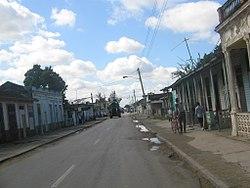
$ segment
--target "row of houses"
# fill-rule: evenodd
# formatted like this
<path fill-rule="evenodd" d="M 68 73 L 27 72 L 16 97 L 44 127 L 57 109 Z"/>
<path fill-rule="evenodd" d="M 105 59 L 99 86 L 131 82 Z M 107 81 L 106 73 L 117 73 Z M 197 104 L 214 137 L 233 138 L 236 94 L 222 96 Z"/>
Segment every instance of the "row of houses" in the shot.
<path fill-rule="evenodd" d="M 205 109 L 206 113 L 205 118 L 208 129 L 232 128 L 232 135 L 250 135 L 250 60 L 250 0 L 228 0 L 223 6 L 218 9 L 220 24 L 214 29 L 220 34 L 221 40 L 221 47 L 212 53 L 208 61 L 201 64 L 195 70 L 180 78 L 173 84 L 162 89 L 162 94 L 148 94 L 146 98 L 146 113 L 153 116 L 157 115 L 164 116 L 169 108 L 174 109 L 174 99 L 178 97 L 183 104 L 187 114 L 186 116 L 188 124 L 195 124 L 194 110 L 196 102 L 200 102 Z"/>
<path fill-rule="evenodd" d="M 0 86 L 0 140 L 1 142 L 24 138 L 36 134 L 42 134 L 58 127 L 61 126 L 64 121 L 64 114 L 62 102 L 62 96 L 60 93 L 44 89 L 31 87 L 27 87 L 15 84 L 11 82 L 6 82 Z"/>
<path fill-rule="evenodd" d="M 106 106 L 103 106 L 104 103 L 97 102 L 95 103 L 90 103 L 83 100 L 77 100 L 70 104 L 63 106 L 63 98 L 62 93 L 53 91 L 47 89 L 23 86 L 10 82 L 6 82 L 0 86 L 0 143 L 21 139 L 38 134 L 44 134 L 47 132 L 66 126 L 74 126 L 83 124 L 87 121 L 91 121 L 97 117 L 101 117 L 107 114 Z"/>

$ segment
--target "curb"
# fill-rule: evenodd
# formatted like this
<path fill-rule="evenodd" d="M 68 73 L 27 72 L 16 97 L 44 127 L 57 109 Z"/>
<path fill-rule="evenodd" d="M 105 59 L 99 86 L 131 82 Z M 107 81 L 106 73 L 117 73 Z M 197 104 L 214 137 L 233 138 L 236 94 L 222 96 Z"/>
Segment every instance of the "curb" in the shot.
<path fill-rule="evenodd" d="M 172 148 L 177 155 L 184 161 L 188 163 L 191 167 L 192 168 L 198 172 L 204 178 L 210 182 L 214 187 L 219 188 L 229 188 L 229 186 L 224 182 L 217 177 L 215 176 L 204 167 L 197 162 L 191 157 L 185 153 L 172 143 L 166 139 L 162 137 L 157 134 L 156 135 L 157 137 L 162 140 Z"/>
<path fill-rule="evenodd" d="M 18 157 L 34 150 L 38 148 L 52 143 L 60 140 L 71 135 L 76 133 L 76 132 L 84 130 L 94 126 L 95 125 L 101 123 L 107 119 L 106 117 L 105 119 L 98 121 L 95 122 L 91 124 L 77 129 L 64 135 L 58 137 L 50 140 L 41 144 L 36 145 L 25 150 L 13 155 L 7 157 L 2 159 L 1 161 L 0 159 L 0 164 L 4 163 L 5 162 Z"/>
<path fill-rule="evenodd" d="M 195 160 L 180 149 L 171 142 L 161 136 L 157 133 L 156 133 L 151 129 L 146 126 L 148 130 L 154 133 L 155 133 L 158 138 L 166 143 L 181 159 L 187 163 L 190 167 L 196 171 L 196 173 L 200 174 L 200 176 L 208 181 L 213 186 L 217 188 L 227 188 L 231 187 L 229 186 L 224 182 L 217 177 L 215 176 L 208 170 L 197 162 Z"/>

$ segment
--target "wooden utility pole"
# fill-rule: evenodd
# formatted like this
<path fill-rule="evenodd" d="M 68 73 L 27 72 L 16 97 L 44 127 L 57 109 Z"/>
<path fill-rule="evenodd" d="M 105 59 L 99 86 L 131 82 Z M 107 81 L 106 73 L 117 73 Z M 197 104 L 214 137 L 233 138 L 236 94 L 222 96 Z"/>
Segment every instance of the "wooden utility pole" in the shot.
<path fill-rule="evenodd" d="M 135 102 L 137 101 L 136 98 L 135 90 L 133 91 Z"/>
<path fill-rule="evenodd" d="M 137 70 L 139 79 L 140 82 L 143 95 L 144 103 L 144 109 L 146 109 L 146 105 L 147 101 L 146 103 L 146 97 L 144 88 L 141 75 L 139 67 Z"/>
<path fill-rule="evenodd" d="M 143 99 L 145 97 L 145 93 L 143 84 L 141 75 L 139 67 L 137 70 L 140 83 L 143 95 Z"/>

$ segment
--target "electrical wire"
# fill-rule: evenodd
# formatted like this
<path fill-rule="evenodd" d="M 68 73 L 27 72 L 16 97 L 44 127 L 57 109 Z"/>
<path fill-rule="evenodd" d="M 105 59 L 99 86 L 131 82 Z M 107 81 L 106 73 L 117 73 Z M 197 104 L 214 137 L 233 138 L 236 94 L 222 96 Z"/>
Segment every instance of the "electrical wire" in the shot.
<path fill-rule="evenodd" d="M 165 10 L 168 2 L 168 0 L 165 0 L 163 4 L 160 12 L 159 13 L 157 20 L 157 24 L 154 29 L 153 35 L 149 44 L 148 50 L 146 56 L 147 57 L 149 57 L 151 51 L 153 47 L 157 34 L 159 30 L 160 26 L 164 13 Z"/>

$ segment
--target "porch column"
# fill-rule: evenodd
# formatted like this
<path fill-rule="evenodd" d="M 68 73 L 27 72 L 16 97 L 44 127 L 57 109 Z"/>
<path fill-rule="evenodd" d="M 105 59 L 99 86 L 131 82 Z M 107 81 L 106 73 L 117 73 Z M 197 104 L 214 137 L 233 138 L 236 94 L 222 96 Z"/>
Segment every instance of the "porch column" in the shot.
<path fill-rule="evenodd" d="M 237 101 L 235 90 L 235 77 L 231 60 L 230 56 L 230 52 L 227 50 L 223 50 L 223 51 L 225 58 L 226 67 L 228 75 L 228 83 L 230 99 L 231 108 L 231 112 L 232 128 L 232 136 L 237 136 L 237 122 L 236 118 L 237 108 L 237 104 L 236 99 Z"/>
<path fill-rule="evenodd" d="M 190 83 L 191 82 L 187 81 L 187 85 L 188 99 L 188 108 L 190 112 L 192 109 L 192 98 L 190 90 Z"/>
<path fill-rule="evenodd" d="M 225 65 L 226 67 L 225 62 L 223 59 L 222 64 L 222 68 L 224 79 L 223 77 L 225 84 L 225 89 L 224 87 L 225 93 L 225 99 L 224 97 L 226 104 L 226 108 L 229 109 L 229 98 L 228 94 L 229 96 L 228 82 L 227 73 Z"/>
<path fill-rule="evenodd" d="M 16 119 L 17 123 L 16 121 L 17 125 L 18 133 L 18 138 L 21 139 L 21 131 L 20 128 L 21 130 L 21 125 L 20 120 L 21 122 L 20 118 L 19 107 L 17 103 L 15 103 L 15 107 Z"/>
<path fill-rule="evenodd" d="M 250 34 L 249 34 L 245 36 L 244 39 L 246 43 L 247 47 L 248 58 L 249 66 L 250 68 Z"/>
<path fill-rule="evenodd" d="M 196 105 L 196 102 L 200 101 L 198 95 L 196 82 L 195 78 L 193 78 L 194 90 L 194 97 L 195 101 L 194 101 Z"/>
<path fill-rule="evenodd" d="M 201 87 L 201 88 L 203 96 L 204 106 L 206 110 L 209 110 L 208 101 L 207 100 L 206 93 L 203 80 L 202 76 L 200 73 Z"/>
<path fill-rule="evenodd" d="M 7 106 L 5 102 L 2 102 L 3 111 L 4 123 L 5 131 L 8 131 L 9 129 L 9 122 L 8 117 Z"/>
<path fill-rule="evenodd" d="M 181 87 L 181 101 L 183 106 L 185 110 L 187 110 L 185 104 L 184 106 L 185 100 L 185 95 L 184 86 L 182 82 Z"/>
<path fill-rule="evenodd" d="M 29 125 L 28 110 L 28 106 L 26 103 L 24 106 L 25 113 L 26 125 L 24 122 L 23 127 L 23 135 L 25 139 L 27 135 L 27 129 L 26 131 L 27 127 L 31 127 Z"/>
<path fill-rule="evenodd" d="M 214 82 L 211 67 L 209 71 L 210 72 L 210 76 L 211 86 L 211 92 L 212 104 L 212 108 L 214 112 L 216 109 L 216 104 L 215 95 L 214 86 Z"/>

